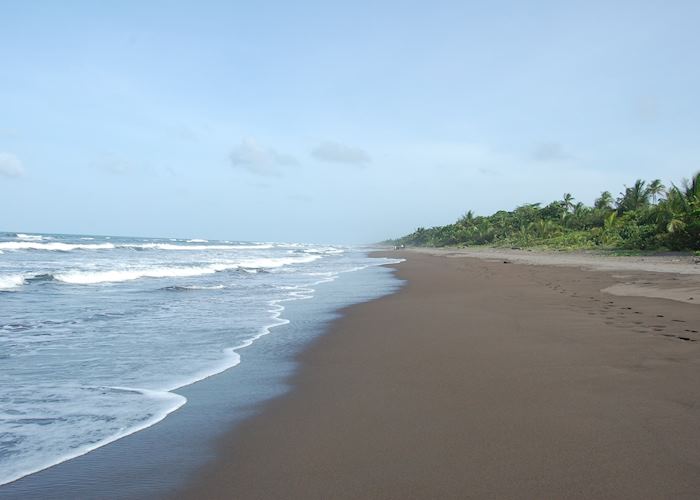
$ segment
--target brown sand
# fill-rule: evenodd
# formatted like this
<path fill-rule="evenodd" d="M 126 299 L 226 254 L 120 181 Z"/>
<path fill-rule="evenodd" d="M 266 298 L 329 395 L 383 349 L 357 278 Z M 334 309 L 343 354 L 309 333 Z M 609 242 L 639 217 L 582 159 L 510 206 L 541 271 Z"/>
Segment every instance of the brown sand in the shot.
<path fill-rule="evenodd" d="M 600 291 L 623 281 L 608 271 L 584 271 L 576 268 L 532 265 L 404 252 L 409 259 L 396 267 L 407 285 L 394 295 L 346 309 L 344 316 L 300 356 L 301 366 L 290 393 L 265 405 L 261 413 L 222 438 L 217 461 L 203 468 L 178 498 L 303 499 L 374 498 L 409 499 L 454 498 L 694 498 L 700 497 L 700 341 L 700 308 L 693 304 L 659 298 L 614 296 Z M 659 273 L 646 273 L 651 284 Z"/>

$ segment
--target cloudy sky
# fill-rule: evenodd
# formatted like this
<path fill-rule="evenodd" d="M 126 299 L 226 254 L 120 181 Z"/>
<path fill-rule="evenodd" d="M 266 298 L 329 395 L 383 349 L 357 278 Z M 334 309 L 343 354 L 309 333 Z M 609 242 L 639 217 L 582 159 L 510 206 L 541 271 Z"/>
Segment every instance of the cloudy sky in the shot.
<path fill-rule="evenodd" d="M 700 169 L 700 1 L 627 1 L 287 2 L 145 2 L 9 1 L 0 7 L 0 230 L 285 241 L 372 242 L 426 226 L 452 222 L 469 208 L 483 214 L 527 202 L 550 201 L 569 191 L 588 204 L 604 188 L 616 193 L 639 177 L 677 181 Z"/>

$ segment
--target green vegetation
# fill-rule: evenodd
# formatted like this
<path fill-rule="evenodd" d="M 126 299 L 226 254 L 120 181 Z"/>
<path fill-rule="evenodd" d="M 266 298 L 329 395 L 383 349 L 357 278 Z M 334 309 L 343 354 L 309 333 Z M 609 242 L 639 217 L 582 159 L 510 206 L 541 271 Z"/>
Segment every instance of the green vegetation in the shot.
<path fill-rule="evenodd" d="M 543 207 L 538 203 L 521 205 L 512 211 L 499 211 L 489 216 L 477 216 L 470 210 L 453 224 L 428 228 L 418 228 L 415 232 L 395 240 L 389 240 L 391 244 L 415 246 L 449 246 L 482 245 L 526 247 L 536 246 L 563 249 L 607 249 L 639 251 L 652 250 L 700 250 L 700 171 L 689 180 L 684 180 L 679 186 L 673 185 L 667 189 L 658 179 L 649 183 L 639 179 L 614 199 L 610 191 L 604 191 L 591 207 L 578 203 L 570 193 L 566 193 L 561 200 L 554 201 Z"/>

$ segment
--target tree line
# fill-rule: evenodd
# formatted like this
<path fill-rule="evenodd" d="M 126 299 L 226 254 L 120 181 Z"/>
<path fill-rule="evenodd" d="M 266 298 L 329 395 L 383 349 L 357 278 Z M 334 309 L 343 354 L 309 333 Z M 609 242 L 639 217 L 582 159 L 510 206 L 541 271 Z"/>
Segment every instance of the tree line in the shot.
<path fill-rule="evenodd" d="M 488 245 L 523 247 L 536 246 L 573 249 L 600 248 L 639 250 L 700 250 L 700 171 L 690 179 L 667 187 L 658 179 L 649 182 L 639 179 L 632 186 L 625 186 L 617 198 L 608 191 L 603 191 L 591 207 L 579 202 L 569 193 L 545 206 L 539 203 L 524 204 L 511 211 L 502 210 L 488 216 L 479 216 L 470 210 L 454 223 L 430 228 L 420 227 L 411 234 L 387 242 L 395 245 L 434 246 Z"/>

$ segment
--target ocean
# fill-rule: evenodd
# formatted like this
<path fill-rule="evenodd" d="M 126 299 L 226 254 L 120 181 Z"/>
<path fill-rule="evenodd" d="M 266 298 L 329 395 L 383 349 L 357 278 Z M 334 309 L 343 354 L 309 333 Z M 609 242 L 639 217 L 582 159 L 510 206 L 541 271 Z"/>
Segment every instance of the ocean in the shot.
<path fill-rule="evenodd" d="M 346 246 L 287 243 L 258 243 L 193 239 L 136 238 L 83 235 L 0 233 L 0 486 L 97 449 L 163 421 L 171 413 L 187 407 L 186 386 L 228 370 L 228 384 L 236 382 L 236 367 L 257 340 L 285 331 L 260 359 L 255 374 L 241 377 L 249 385 L 277 370 L 274 366 L 289 362 L 291 349 L 285 346 L 314 336 L 299 327 L 305 324 L 317 334 L 322 324 L 311 319 L 332 313 L 333 309 L 388 293 L 397 286 L 379 266 L 397 261 L 369 257 L 366 249 Z M 355 274 L 377 286 L 326 286 Z M 297 329 L 291 329 L 284 310 L 296 302 Z M 322 301 L 323 290 L 333 290 L 331 300 Z"/>

